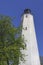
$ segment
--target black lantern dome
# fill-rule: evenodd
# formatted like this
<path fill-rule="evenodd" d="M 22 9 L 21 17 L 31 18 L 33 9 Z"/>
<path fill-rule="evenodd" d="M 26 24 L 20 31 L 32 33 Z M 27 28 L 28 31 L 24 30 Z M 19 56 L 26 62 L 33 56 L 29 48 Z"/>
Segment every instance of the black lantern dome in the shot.
<path fill-rule="evenodd" d="M 24 12 L 24 14 L 31 13 L 31 10 L 29 9 L 25 9 Z"/>

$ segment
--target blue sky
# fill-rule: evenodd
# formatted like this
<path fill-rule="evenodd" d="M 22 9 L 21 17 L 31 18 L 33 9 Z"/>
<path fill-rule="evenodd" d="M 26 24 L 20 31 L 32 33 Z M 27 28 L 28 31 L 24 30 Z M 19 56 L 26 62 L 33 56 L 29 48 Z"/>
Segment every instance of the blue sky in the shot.
<path fill-rule="evenodd" d="M 20 24 L 21 16 L 25 8 L 30 8 L 32 12 L 33 13 L 35 26 L 37 38 L 39 50 L 39 54 L 43 56 L 43 0 L 0 0 L 0 14 L 9 16 L 14 17 L 15 15 L 15 18 L 13 22 L 12 22 L 15 26 L 19 26 Z"/>

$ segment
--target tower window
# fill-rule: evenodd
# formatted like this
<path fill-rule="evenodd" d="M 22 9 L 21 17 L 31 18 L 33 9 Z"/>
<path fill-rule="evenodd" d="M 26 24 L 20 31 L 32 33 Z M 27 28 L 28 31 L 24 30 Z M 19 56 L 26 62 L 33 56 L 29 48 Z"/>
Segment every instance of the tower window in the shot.
<path fill-rule="evenodd" d="M 27 30 L 27 27 L 22 28 L 25 30 Z"/>
<path fill-rule="evenodd" d="M 25 30 L 27 30 L 27 27 L 25 27 Z"/>
<path fill-rule="evenodd" d="M 29 15 L 26 15 L 26 19 L 28 16 Z"/>

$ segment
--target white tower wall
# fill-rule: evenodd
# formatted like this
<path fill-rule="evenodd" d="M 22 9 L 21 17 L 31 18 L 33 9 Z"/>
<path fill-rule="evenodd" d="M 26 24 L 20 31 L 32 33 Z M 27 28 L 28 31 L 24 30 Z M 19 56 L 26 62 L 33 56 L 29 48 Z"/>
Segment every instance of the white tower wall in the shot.
<path fill-rule="evenodd" d="M 22 26 L 23 24 L 22 35 L 24 36 L 24 40 L 26 44 L 26 50 L 22 50 L 20 51 L 27 56 L 24 57 L 25 61 L 24 63 L 21 61 L 20 65 L 40 65 L 40 62 L 38 49 L 36 36 L 35 30 L 34 23 L 33 15 L 29 13 L 25 13 L 23 16 L 23 22 Z"/>

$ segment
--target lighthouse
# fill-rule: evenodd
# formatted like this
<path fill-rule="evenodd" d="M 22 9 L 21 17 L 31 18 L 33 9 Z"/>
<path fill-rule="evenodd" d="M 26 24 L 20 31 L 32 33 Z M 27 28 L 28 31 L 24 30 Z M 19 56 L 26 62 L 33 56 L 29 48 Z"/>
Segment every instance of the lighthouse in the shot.
<path fill-rule="evenodd" d="M 22 53 L 25 54 L 25 58 L 24 56 L 25 62 L 24 63 L 21 61 L 20 60 L 20 65 L 40 65 L 40 61 L 38 48 L 36 35 L 35 31 L 34 20 L 33 16 L 30 9 L 25 9 L 23 14 L 22 17 L 22 29 L 23 27 L 22 32 L 22 36 L 24 37 L 24 41 L 26 45 L 26 49 L 25 50 L 21 50 Z"/>

